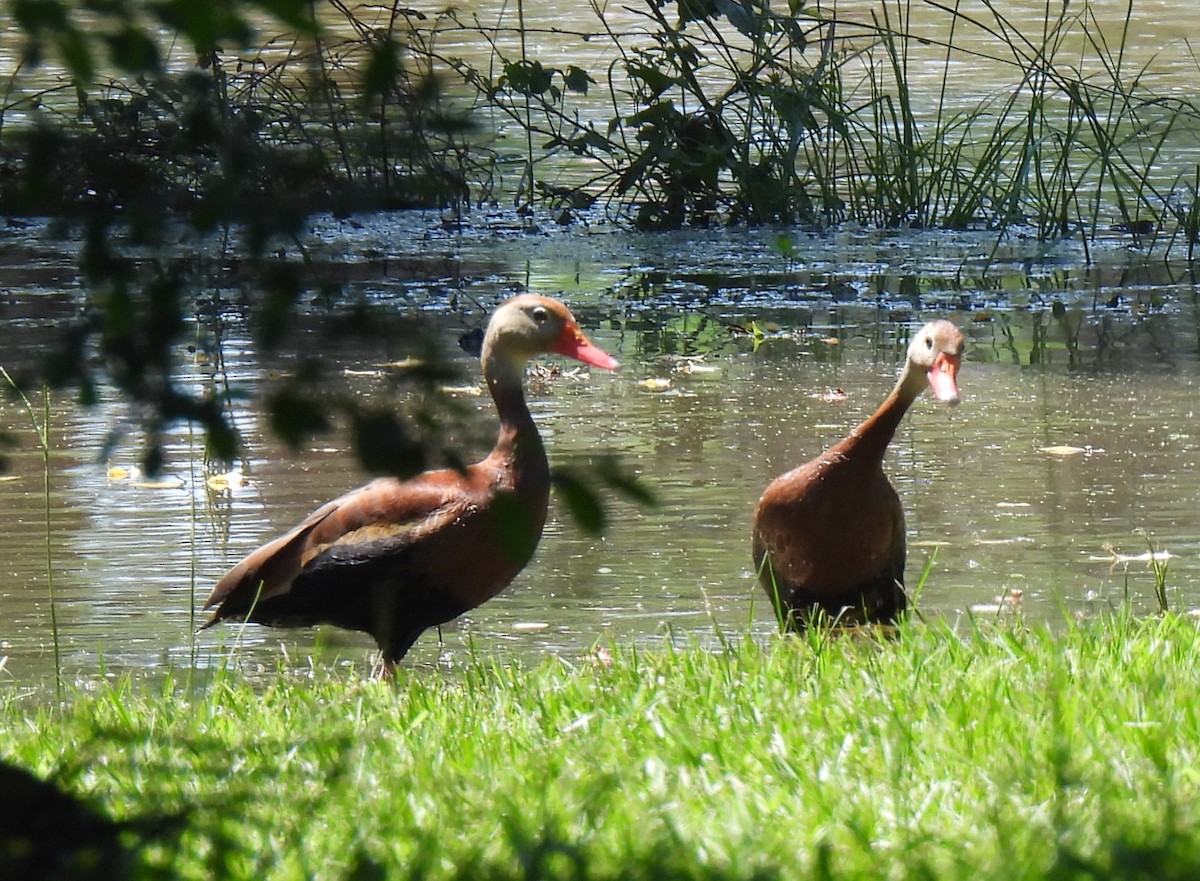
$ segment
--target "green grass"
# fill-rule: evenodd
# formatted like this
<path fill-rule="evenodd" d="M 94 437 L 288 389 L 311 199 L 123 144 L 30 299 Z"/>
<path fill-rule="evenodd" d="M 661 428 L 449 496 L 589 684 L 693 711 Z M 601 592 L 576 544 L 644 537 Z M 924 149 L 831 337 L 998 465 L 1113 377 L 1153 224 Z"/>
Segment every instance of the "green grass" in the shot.
<path fill-rule="evenodd" d="M 52 778 L 117 819 L 183 813 L 183 832 L 143 848 L 139 863 L 149 873 L 168 878 L 781 879 L 1195 878 L 1200 871 L 1200 704 L 1195 699 L 1200 637 L 1193 621 L 1172 615 L 1140 622 L 1120 615 L 1051 632 L 1015 624 L 966 626 L 910 623 L 892 639 L 844 638 L 817 642 L 788 637 L 732 642 L 715 653 L 698 648 L 615 651 L 611 662 L 552 660 L 535 669 L 508 668 L 482 658 L 454 677 L 426 669 L 405 669 L 397 686 L 319 670 L 310 678 L 282 676 L 258 690 L 229 676 L 192 693 L 172 683 L 157 691 L 126 683 L 83 694 L 47 710 L 11 695 L 4 703 L 0 758 Z"/>

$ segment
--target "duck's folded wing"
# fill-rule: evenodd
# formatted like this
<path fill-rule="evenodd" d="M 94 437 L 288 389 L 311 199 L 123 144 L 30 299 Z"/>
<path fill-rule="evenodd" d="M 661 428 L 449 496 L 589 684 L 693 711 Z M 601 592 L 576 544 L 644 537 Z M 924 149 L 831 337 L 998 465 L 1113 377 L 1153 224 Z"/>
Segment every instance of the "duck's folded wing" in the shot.
<path fill-rule="evenodd" d="M 454 492 L 446 480 L 430 479 L 403 482 L 383 477 L 330 502 L 315 511 L 289 532 L 257 549 L 232 568 L 217 584 L 203 607 L 214 611 L 202 627 L 208 627 L 223 619 L 244 617 L 257 603 L 287 593 L 295 579 L 311 561 L 327 551 L 387 539 L 402 543 L 406 535 L 422 533 L 454 516 L 463 503 L 461 494 Z"/>

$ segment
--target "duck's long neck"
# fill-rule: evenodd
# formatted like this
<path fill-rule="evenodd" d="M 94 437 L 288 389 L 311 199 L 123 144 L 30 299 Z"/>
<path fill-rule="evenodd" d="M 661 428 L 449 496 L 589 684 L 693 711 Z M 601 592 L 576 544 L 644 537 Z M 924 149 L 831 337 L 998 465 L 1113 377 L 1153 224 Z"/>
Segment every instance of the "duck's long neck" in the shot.
<path fill-rule="evenodd" d="M 888 446 L 905 414 L 913 402 L 921 393 L 928 381 L 920 369 L 907 362 L 905 368 L 894 388 L 875 413 L 854 429 L 847 438 L 835 447 L 843 454 L 859 456 L 881 462 Z"/>
<path fill-rule="evenodd" d="M 524 363 L 485 349 L 483 360 L 484 375 L 500 419 L 500 429 L 496 445 L 492 455 L 531 462 L 545 462 L 545 454 L 540 435 L 526 403 L 523 388 Z"/>

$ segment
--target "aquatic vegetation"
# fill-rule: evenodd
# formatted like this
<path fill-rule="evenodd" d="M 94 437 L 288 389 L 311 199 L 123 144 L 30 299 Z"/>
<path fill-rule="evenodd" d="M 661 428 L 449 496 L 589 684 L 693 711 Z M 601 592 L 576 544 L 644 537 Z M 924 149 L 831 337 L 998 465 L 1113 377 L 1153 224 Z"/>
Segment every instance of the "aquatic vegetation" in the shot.
<path fill-rule="evenodd" d="M 46 378 L 92 399 L 104 379 L 146 407 L 148 473 L 159 469 L 162 426 L 184 419 L 203 426 L 212 457 L 232 464 L 239 444 L 219 380 L 198 393 L 175 382 L 177 344 L 194 314 L 217 323 L 225 299 L 196 293 L 227 283 L 229 262 L 256 341 L 269 350 L 288 334 L 295 313 L 316 303 L 345 303 L 345 291 L 312 260 L 302 234 L 311 214 L 444 205 L 451 226 L 473 206 L 513 204 L 524 224 L 544 205 L 565 225 L 591 206 L 645 229 L 737 223 L 991 230 L 997 247 L 1012 233 L 1047 241 L 1118 236 L 1147 251 L 1192 253 L 1200 235 L 1194 136 L 1200 112 L 1188 94 L 1156 91 L 1151 62 L 1137 69 L 1126 55 L 1135 5 L 1128 3 L 1116 30 L 1087 4 L 1049 4 L 1030 22 L 992 1 L 977 6 L 893 0 L 853 15 L 832 4 L 767 2 L 591 4 L 594 28 L 554 34 L 578 59 L 544 59 L 521 2 L 495 20 L 459 8 L 430 15 L 413 10 L 245 0 L 204 15 L 164 3 L 139 20 L 118 4 L 97 12 L 103 27 L 90 28 L 61 0 L 23 5 L 16 22 L 26 39 L 24 65 L 9 72 L 0 136 L 0 206 L 10 215 L 46 212 L 87 230 L 78 265 L 88 299 Z M 414 428 L 379 412 L 328 405 L 308 390 L 319 371 L 310 364 L 275 393 L 276 428 L 295 444 L 344 415 L 361 436 L 383 434 L 412 452 Z M 996 73 L 982 95 L 954 79 L 965 62 Z M 208 238 L 212 261 L 176 260 L 172 246 Z M 443 45 L 448 37 L 478 41 L 485 61 L 467 59 Z M 177 47 L 158 45 L 152 25 L 177 31 Z M 295 259 L 259 261 L 269 248 L 294 248 Z M 70 76 L 57 78 L 42 61 L 59 60 Z M 785 268 L 793 259 L 785 237 L 776 239 Z M 86 359 L 91 345 L 102 350 L 102 369 Z M 167 209 L 180 226 L 161 222 Z"/>
<path fill-rule="evenodd" d="M 1126 57 L 1134 2 L 1116 33 L 1090 6 L 1046 5 L 1039 20 L 991 2 L 969 8 L 926 0 L 890 0 L 871 10 L 869 20 L 820 2 L 777 8 L 766 0 L 722 4 L 640 3 L 615 11 L 593 2 L 597 31 L 556 34 L 579 48 L 579 64 L 538 59 L 521 1 L 512 22 L 454 8 L 434 16 L 398 8 L 381 20 L 337 2 L 317 21 L 306 4 L 270 5 L 293 31 L 252 50 L 251 3 L 235 4 L 222 26 L 172 22 L 195 41 L 202 63 L 189 75 L 168 75 L 161 53 L 112 47 L 116 67 L 156 74 L 74 90 L 13 91 L 9 113 L 29 107 L 53 108 L 59 123 L 37 127 L 5 126 L 0 155 L 37 159 L 0 196 L 10 210 L 136 214 L 138 202 L 190 211 L 202 225 L 233 221 L 267 234 L 292 231 L 310 211 L 480 204 L 510 198 L 524 207 L 543 200 L 571 211 L 601 203 L 647 230 L 717 222 L 833 224 L 848 220 L 884 227 L 1031 229 L 1042 239 L 1094 236 L 1114 226 L 1146 248 L 1194 248 L 1200 226 L 1193 146 L 1200 107 L 1186 95 L 1155 92 L 1150 65 L 1135 70 Z M 85 31 L 58 45 L 86 84 L 99 66 Z M 982 96 L 966 92 L 953 75 L 966 61 L 999 77 Z M 491 54 L 485 65 L 440 47 L 446 34 L 475 39 Z M 26 22 L 33 58 L 46 51 L 45 30 Z M 520 161 L 501 143 L 508 124 L 521 129 Z M 600 43 L 615 60 L 606 69 L 587 69 Z M 577 167 L 573 180 L 555 183 L 542 169 Z M 214 49 L 217 34 L 235 49 Z"/>
<path fill-rule="evenodd" d="M 1042 239 L 1094 236 L 1115 226 L 1145 247 L 1194 247 L 1196 221 L 1192 134 L 1200 109 L 1191 99 L 1153 91 L 1149 69 L 1131 70 L 1124 54 L 1134 5 L 1126 5 L 1124 27 L 1113 40 L 1090 7 L 1046 6 L 1040 23 L 986 1 L 980 10 L 923 0 L 919 27 L 910 2 L 883 3 L 864 22 L 823 3 L 791 4 L 782 12 L 764 0 L 725 4 L 639 3 L 616 14 L 596 2 L 591 7 L 618 60 L 602 73 L 507 58 L 493 39 L 494 52 L 506 71 L 518 63 L 540 72 L 537 81 L 494 79 L 457 61 L 457 69 L 512 120 L 539 137 L 543 154 L 535 156 L 530 143 L 524 173 L 556 156 L 584 159 L 587 180 L 576 186 L 540 184 L 542 196 L 572 207 L 603 200 L 646 230 L 728 222 L 833 224 L 848 220 L 883 227 L 1031 229 Z M 984 97 L 962 99 L 952 73 L 965 62 L 996 70 L 1000 78 Z M 581 98 L 599 81 L 607 86 L 613 115 L 601 121 Z M 920 91 L 940 65 L 934 94 Z M 983 51 L 965 36 L 991 41 Z M 580 39 L 594 45 L 599 35 L 585 34 Z"/>

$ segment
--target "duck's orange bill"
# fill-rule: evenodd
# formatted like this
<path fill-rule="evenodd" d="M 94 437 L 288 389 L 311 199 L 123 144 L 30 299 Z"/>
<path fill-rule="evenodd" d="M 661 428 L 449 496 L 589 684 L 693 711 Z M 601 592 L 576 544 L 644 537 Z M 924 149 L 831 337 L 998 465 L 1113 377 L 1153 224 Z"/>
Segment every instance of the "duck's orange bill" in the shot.
<path fill-rule="evenodd" d="M 568 324 L 563 333 L 555 344 L 552 349 L 555 353 L 570 357 L 596 367 L 608 370 L 616 370 L 620 363 L 590 341 L 576 325 Z"/>
<path fill-rule="evenodd" d="M 953 406 L 960 402 L 960 397 L 956 379 L 960 364 L 960 358 L 955 355 L 941 353 L 936 357 L 933 365 L 927 373 L 928 381 L 934 395 L 938 400 Z"/>

